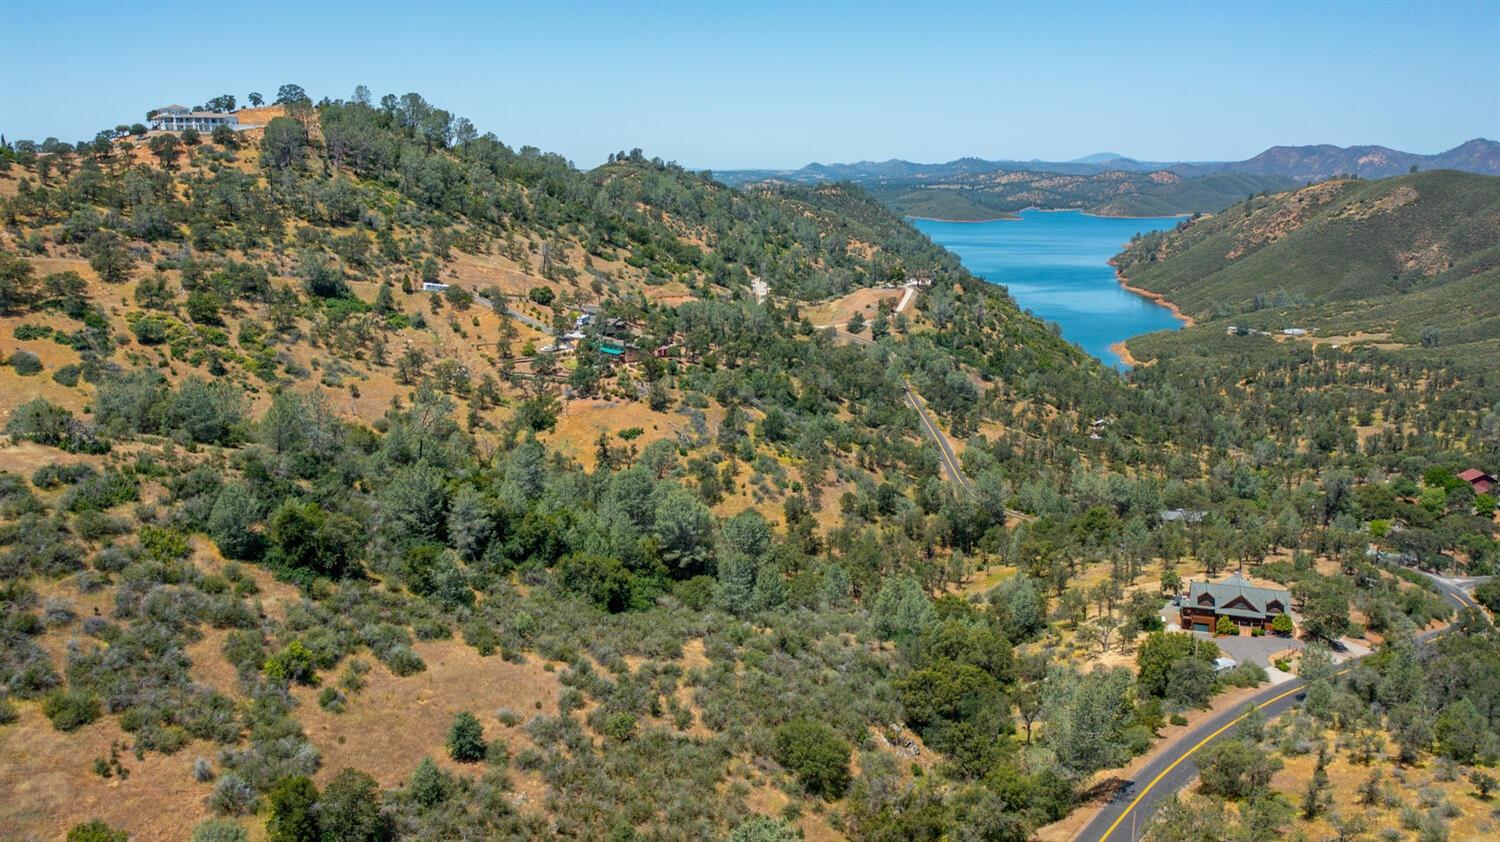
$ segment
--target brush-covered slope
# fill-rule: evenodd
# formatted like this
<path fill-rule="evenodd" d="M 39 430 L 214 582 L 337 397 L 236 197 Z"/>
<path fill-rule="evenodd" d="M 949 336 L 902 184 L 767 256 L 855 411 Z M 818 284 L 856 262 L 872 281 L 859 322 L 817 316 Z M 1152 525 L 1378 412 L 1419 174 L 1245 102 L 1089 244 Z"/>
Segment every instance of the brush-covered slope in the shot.
<path fill-rule="evenodd" d="M 1284 190 L 1292 185 L 1289 179 L 1276 176 L 1252 175 L 1237 173 L 1225 173 L 1201 177 L 1151 183 L 1092 208 L 1091 212 L 1106 216 L 1165 216 L 1215 212 L 1257 193 Z"/>
<path fill-rule="evenodd" d="M 1337 180 L 1240 204 L 1219 215 L 1136 239 L 1115 261 L 1128 283 L 1164 295 L 1192 315 L 1263 329 L 1302 327 L 1330 334 L 1372 334 L 1398 345 L 1490 345 L 1500 333 L 1500 300 L 1492 293 L 1500 279 L 1500 178 L 1452 171 L 1433 171 L 1379 181 Z"/>
<path fill-rule="evenodd" d="M 1284 189 L 1292 184 L 1288 180 L 1272 176 L 1214 176 L 1189 180 L 1167 170 L 1147 173 L 1112 171 L 1094 174 L 1063 174 L 1047 172 L 996 171 L 981 173 L 961 173 L 935 181 L 902 179 L 863 183 L 873 196 L 901 215 L 960 220 L 1006 217 L 1026 208 L 1074 209 L 1119 216 L 1169 215 L 1216 211 L 1257 192 Z"/>

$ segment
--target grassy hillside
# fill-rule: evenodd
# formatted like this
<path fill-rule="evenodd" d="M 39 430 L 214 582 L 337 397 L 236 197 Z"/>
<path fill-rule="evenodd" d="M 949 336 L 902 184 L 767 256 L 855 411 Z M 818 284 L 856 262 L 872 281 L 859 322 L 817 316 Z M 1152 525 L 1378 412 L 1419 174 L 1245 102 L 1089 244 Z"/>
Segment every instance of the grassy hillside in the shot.
<path fill-rule="evenodd" d="M 243 838 L 293 826 L 344 839 L 935 839 L 963 830 L 978 838 L 1021 839 L 1065 816 L 1168 726 L 1261 677 L 1253 667 L 1216 677 L 1204 646 L 1183 652 L 1160 631 L 1163 583 L 1243 566 L 1287 585 L 1319 610 L 1303 631 L 1312 641 L 1352 634 L 1371 646 L 1446 618 L 1437 598 L 1367 563 L 1361 549 L 1373 539 L 1457 572 L 1491 572 L 1500 560 L 1491 513 L 1453 473 L 1500 463 L 1500 382 L 1367 349 L 1322 354 L 1275 343 L 1264 358 L 1167 359 L 1122 378 L 1069 344 L 854 185 L 758 186 L 741 192 L 634 151 L 586 173 L 530 147 L 512 148 L 415 95 L 292 105 L 262 131 L 15 144 L 0 150 L 0 829 L 12 836 L 58 839 L 94 818 L 144 839 Z M 1167 507 L 1207 511 L 1198 523 L 1163 523 Z"/>
<path fill-rule="evenodd" d="M 1488 364 L 1498 360 L 1495 340 L 1500 337 L 1500 303 L 1489 292 L 1500 279 L 1500 178 L 1438 170 L 1379 181 L 1333 181 L 1240 204 L 1216 216 L 1136 239 L 1115 261 L 1130 284 L 1162 294 L 1207 324 L 1199 329 L 1223 331 L 1225 323 L 1265 330 L 1302 327 L 1327 337 L 1354 336 L 1417 353 L 1463 348 Z"/>

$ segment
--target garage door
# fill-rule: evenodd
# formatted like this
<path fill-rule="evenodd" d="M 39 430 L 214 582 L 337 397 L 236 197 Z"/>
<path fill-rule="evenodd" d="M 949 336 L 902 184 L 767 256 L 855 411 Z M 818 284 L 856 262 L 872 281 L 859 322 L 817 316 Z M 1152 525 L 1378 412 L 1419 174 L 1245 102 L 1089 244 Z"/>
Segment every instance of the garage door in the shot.
<path fill-rule="evenodd" d="M 1195 622 L 1193 625 L 1193 630 L 1198 631 L 1207 632 L 1211 631 L 1210 624 L 1203 622 Z"/>

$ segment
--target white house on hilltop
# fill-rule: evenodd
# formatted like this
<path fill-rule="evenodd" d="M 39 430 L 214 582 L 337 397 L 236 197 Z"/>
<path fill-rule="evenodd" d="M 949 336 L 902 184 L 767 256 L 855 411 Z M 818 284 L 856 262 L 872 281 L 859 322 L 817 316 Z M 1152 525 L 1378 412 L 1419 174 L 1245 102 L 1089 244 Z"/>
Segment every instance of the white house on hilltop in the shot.
<path fill-rule="evenodd" d="M 169 105 L 151 112 L 149 116 L 150 129 L 166 131 L 181 131 L 191 128 L 200 132 L 209 132 L 221 125 L 226 125 L 233 129 L 238 127 L 239 119 L 236 114 L 227 112 L 195 111 L 180 105 Z"/>

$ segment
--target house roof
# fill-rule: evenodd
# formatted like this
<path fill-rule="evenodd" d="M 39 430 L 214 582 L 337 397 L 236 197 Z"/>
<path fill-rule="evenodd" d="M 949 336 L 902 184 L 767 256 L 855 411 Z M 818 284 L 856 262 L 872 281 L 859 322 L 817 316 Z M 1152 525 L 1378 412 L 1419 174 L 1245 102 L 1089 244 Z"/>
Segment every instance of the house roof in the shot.
<path fill-rule="evenodd" d="M 1216 613 L 1247 618 L 1261 618 L 1268 614 L 1267 603 L 1278 600 L 1284 612 L 1290 604 L 1290 593 L 1285 589 L 1264 588 L 1252 585 L 1241 574 L 1235 573 L 1219 583 L 1190 581 L 1188 599 L 1191 604 L 1197 605 L 1199 596 L 1206 594 L 1212 597 Z M 1239 598 L 1243 598 L 1249 607 L 1240 606 L 1228 607 Z"/>
<path fill-rule="evenodd" d="M 1471 468 L 1465 470 L 1458 474 L 1458 478 L 1466 482 L 1473 482 L 1477 480 L 1484 479 L 1494 480 L 1494 478 L 1486 472 L 1477 468 Z"/>
<path fill-rule="evenodd" d="M 1170 509 L 1159 512 L 1159 517 L 1161 521 L 1166 522 L 1182 521 L 1190 523 L 1197 523 L 1202 521 L 1206 517 L 1207 512 L 1194 510 L 1176 509 Z"/>
<path fill-rule="evenodd" d="M 200 111 L 194 111 L 179 105 L 171 105 L 151 112 L 150 118 L 165 116 L 196 119 L 205 118 L 217 118 L 238 120 L 238 116 L 230 112 Z"/>

